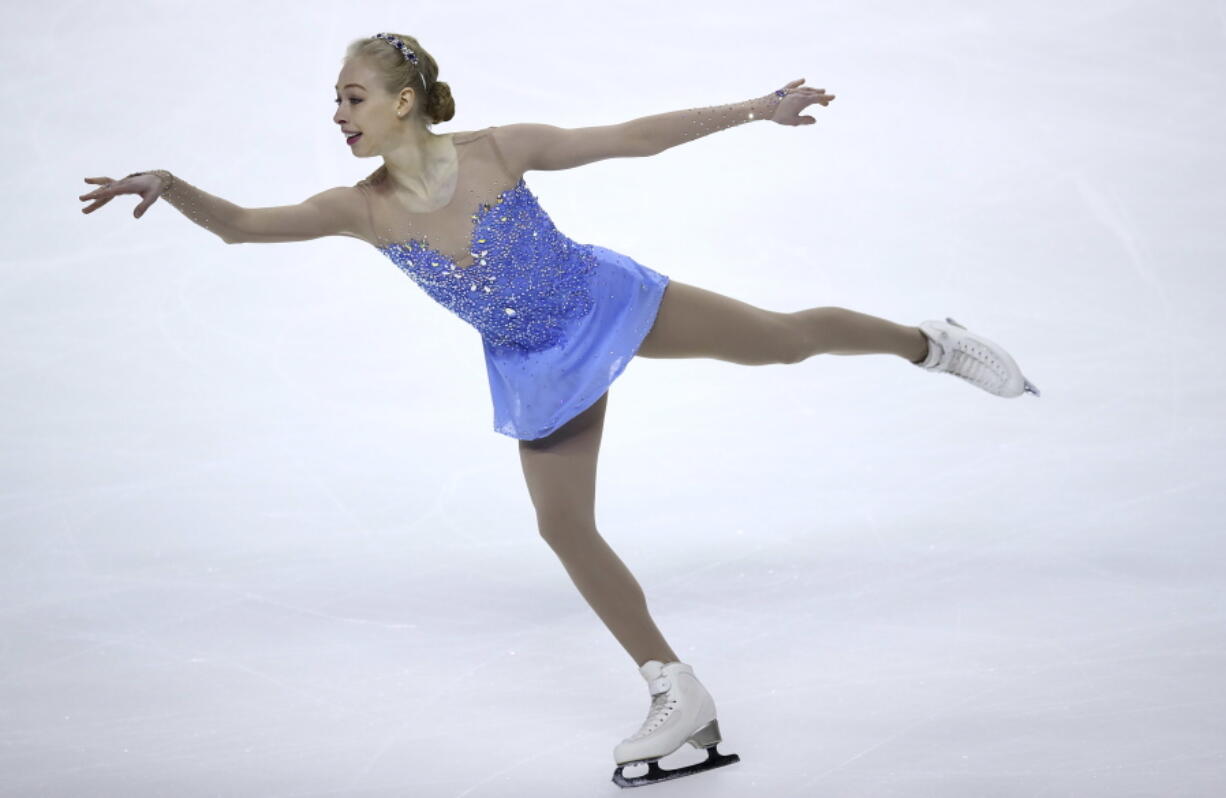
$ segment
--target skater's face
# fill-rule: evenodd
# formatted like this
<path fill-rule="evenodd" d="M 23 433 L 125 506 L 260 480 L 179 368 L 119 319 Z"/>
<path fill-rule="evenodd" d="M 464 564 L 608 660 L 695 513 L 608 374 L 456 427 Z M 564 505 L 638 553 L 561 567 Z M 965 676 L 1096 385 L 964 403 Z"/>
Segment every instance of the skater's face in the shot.
<path fill-rule="evenodd" d="M 406 88 L 395 96 L 382 89 L 377 73 L 367 64 L 358 58 L 347 62 L 340 72 L 335 88 L 337 109 L 333 120 L 343 132 L 346 144 L 357 157 L 369 157 L 391 148 L 398 142 L 391 140 L 396 133 L 403 130 L 404 121 L 413 118 L 418 96 L 412 89 Z"/>

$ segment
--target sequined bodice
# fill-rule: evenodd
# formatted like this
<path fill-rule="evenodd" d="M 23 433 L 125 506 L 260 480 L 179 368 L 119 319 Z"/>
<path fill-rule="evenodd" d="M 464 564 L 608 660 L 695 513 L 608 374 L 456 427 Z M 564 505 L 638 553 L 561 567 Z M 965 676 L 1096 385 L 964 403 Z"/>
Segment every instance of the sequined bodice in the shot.
<path fill-rule="evenodd" d="M 587 275 L 595 266 L 595 257 L 587 245 L 577 244 L 558 230 L 521 177 L 514 186 L 499 193 L 493 202 L 470 204 L 453 201 L 444 207 L 471 208 L 468 247 L 472 265 L 461 266 L 442 252 L 415 238 L 376 247 L 439 303 L 476 328 L 490 345 L 534 351 L 558 344 L 573 320 L 584 317 L 593 308 Z M 472 173 L 465 155 L 461 157 L 461 179 L 456 188 L 470 196 Z M 484 136 L 505 174 L 511 177 L 489 129 Z"/>

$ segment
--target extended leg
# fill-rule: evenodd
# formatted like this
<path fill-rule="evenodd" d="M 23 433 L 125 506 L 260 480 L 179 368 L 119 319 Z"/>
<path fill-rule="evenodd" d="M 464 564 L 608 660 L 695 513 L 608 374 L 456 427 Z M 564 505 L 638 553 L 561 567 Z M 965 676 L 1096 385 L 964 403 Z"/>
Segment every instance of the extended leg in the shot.
<path fill-rule="evenodd" d="M 540 534 L 558 556 L 578 590 L 639 667 L 651 659 L 669 663 L 678 659 L 650 616 L 644 593 L 634 576 L 597 531 L 594 516 L 596 466 L 608 394 L 546 438 L 519 442 L 524 475 L 536 512 Z"/>
<path fill-rule="evenodd" d="M 797 311 L 789 315 L 799 327 L 804 342 L 802 360 L 817 354 L 856 355 L 884 353 L 897 355 L 913 362 L 921 362 L 928 353 L 928 339 L 918 327 L 901 325 L 885 319 L 840 307 L 818 307 Z"/>
<path fill-rule="evenodd" d="M 918 327 L 905 326 L 877 317 L 838 307 L 817 307 L 789 313 L 766 310 L 702 288 L 670 280 L 653 327 L 636 354 L 649 358 L 709 358 L 749 365 L 797 363 L 820 353 L 843 355 L 885 353 L 894 354 L 913 362 L 921 361 L 927 353 L 927 339 Z"/>

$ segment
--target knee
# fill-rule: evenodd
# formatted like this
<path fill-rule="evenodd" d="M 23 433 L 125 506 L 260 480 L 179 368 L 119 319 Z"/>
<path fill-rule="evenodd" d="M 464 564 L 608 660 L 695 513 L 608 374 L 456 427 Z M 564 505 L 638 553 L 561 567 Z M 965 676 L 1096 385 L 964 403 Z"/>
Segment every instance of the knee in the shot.
<path fill-rule="evenodd" d="M 781 341 L 780 350 L 777 354 L 777 362 L 781 364 L 795 364 L 805 361 L 815 353 L 810 321 L 806 316 L 807 310 L 789 313 L 781 313 L 781 322 L 785 332 L 777 338 Z"/>
<path fill-rule="evenodd" d="M 540 535 L 556 552 L 597 534 L 594 519 L 582 517 L 573 513 L 561 512 L 538 514 L 538 530 Z"/>
<path fill-rule="evenodd" d="M 839 324 L 848 312 L 845 308 L 834 306 L 823 306 L 801 310 L 786 314 L 790 330 L 786 338 L 790 348 L 782 362 L 792 364 L 802 362 L 815 355 L 828 352 L 830 348 L 829 335 L 832 325 Z"/>

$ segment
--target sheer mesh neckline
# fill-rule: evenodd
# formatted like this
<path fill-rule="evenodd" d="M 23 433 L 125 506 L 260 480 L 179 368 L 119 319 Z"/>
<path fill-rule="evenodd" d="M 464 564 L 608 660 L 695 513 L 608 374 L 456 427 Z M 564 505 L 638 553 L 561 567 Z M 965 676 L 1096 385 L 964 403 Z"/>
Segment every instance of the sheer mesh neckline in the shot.
<path fill-rule="evenodd" d="M 447 202 L 437 208 L 427 211 L 414 211 L 407 208 L 404 204 L 393 192 L 389 192 L 389 197 L 399 211 L 407 215 L 422 216 L 427 216 L 438 213 L 447 209 L 455 202 L 461 187 L 460 176 L 461 161 L 460 146 L 472 140 L 472 136 L 461 141 L 456 141 L 457 134 L 450 134 L 448 137 L 454 153 L 456 166 L 455 181 L 452 193 Z M 385 164 L 382 168 L 383 180 L 387 180 Z"/>
<path fill-rule="evenodd" d="M 422 239 L 428 240 L 430 235 L 409 238 L 384 244 L 375 243 L 376 248 L 385 254 L 398 249 L 408 250 L 417 253 L 427 253 L 436 257 L 446 267 L 461 270 L 479 267 L 482 262 L 473 255 L 477 235 L 488 214 L 500 206 L 512 195 L 526 188 L 525 180 L 521 175 L 516 185 L 499 193 L 493 202 L 475 202 L 468 218 L 472 220 L 466 239 L 466 252 L 461 261 L 472 257 L 472 263 L 462 266 L 440 250 L 425 244 Z M 487 129 L 463 134 L 452 134 L 452 144 L 456 152 L 456 168 L 455 187 L 450 198 L 444 205 L 429 211 L 410 211 L 393 193 L 388 196 L 398 214 L 418 219 L 441 215 L 450 210 L 459 202 L 463 201 L 459 195 L 466 194 L 471 195 L 464 182 L 467 172 L 463 146 L 492 133 Z M 386 180 L 386 167 L 380 167 L 380 180 Z M 368 188 L 373 188 L 372 181 L 367 179 Z"/>

